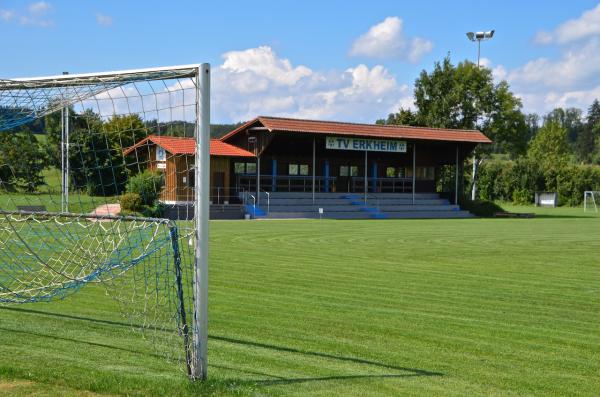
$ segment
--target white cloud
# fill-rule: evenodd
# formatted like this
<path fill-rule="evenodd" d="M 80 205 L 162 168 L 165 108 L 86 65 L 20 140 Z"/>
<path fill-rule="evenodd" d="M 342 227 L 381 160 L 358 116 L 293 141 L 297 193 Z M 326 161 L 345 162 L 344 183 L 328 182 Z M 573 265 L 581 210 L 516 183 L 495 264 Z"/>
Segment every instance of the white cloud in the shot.
<path fill-rule="evenodd" d="M 15 15 L 15 13 L 14 12 L 10 10 L 0 9 L 0 20 L 5 21 L 9 21 L 13 19 Z"/>
<path fill-rule="evenodd" d="M 577 90 L 600 84 L 600 39 L 593 38 L 581 45 L 573 45 L 566 48 L 559 59 L 538 58 L 528 62 L 522 66 L 510 71 L 507 77 L 514 85 L 527 86 L 529 90 L 544 88 L 567 90 Z"/>
<path fill-rule="evenodd" d="M 408 86 L 399 84 L 386 68 L 380 65 L 370 68 L 363 64 L 341 71 L 316 71 L 304 66 L 295 66 L 287 59 L 279 58 L 272 48 L 265 46 L 241 51 L 225 52 L 223 64 L 215 68 L 213 74 L 212 110 L 214 119 L 219 122 L 246 120 L 261 115 L 371 122 L 396 110 L 401 100 L 412 102 L 412 93 Z"/>
<path fill-rule="evenodd" d="M 534 38 L 534 42 L 540 44 L 551 44 L 557 46 L 560 52 L 557 57 L 542 57 L 531 60 L 520 66 L 510 69 L 500 65 L 493 68 L 495 79 L 506 79 L 515 93 L 522 99 L 525 112 L 545 113 L 557 107 L 576 107 L 586 110 L 593 100 L 600 97 L 600 3 L 597 6 L 584 12 L 577 18 L 566 21 L 560 24 L 552 31 L 539 31 Z"/>
<path fill-rule="evenodd" d="M 35 2 L 28 5 L 25 10 L 19 12 L 11 10 L 0 10 L 0 20 L 7 22 L 14 20 L 24 26 L 49 27 L 55 26 L 53 20 L 47 17 L 47 14 L 53 9 L 50 3 L 43 1 Z"/>
<path fill-rule="evenodd" d="M 563 44 L 583 39 L 588 37 L 600 35 L 600 3 L 594 8 L 586 11 L 578 18 L 569 20 L 561 24 L 552 32 L 543 31 L 538 33 L 534 39 L 535 43 L 543 44 L 556 43 Z"/>
<path fill-rule="evenodd" d="M 364 34 L 355 40 L 350 51 L 350 55 L 355 56 L 363 56 L 384 59 L 398 59 L 407 60 L 414 63 L 418 62 L 423 56 L 431 51 L 433 47 L 433 43 L 426 39 L 418 37 L 410 38 L 406 38 L 403 31 L 403 20 L 397 17 L 387 17 L 384 21 L 373 26 Z"/>
<path fill-rule="evenodd" d="M 39 1 L 39 2 L 32 3 L 27 7 L 28 11 L 32 14 L 40 15 L 45 13 L 51 9 L 51 5 L 47 2 L 43 1 Z"/>
<path fill-rule="evenodd" d="M 301 79 L 309 76 L 313 73 L 309 68 L 302 66 L 292 67 L 290 61 L 287 59 L 278 58 L 272 49 L 267 46 L 262 46 L 257 48 L 253 48 L 241 51 L 229 51 L 222 56 L 225 60 L 221 68 L 229 73 L 234 79 L 233 83 L 241 92 L 261 91 L 265 89 L 269 83 L 273 83 L 277 85 L 286 86 L 294 85 Z"/>
<path fill-rule="evenodd" d="M 101 13 L 97 13 L 96 16 L 96 20 L 99 25 L 104 26 L 111 26 L 113 23 L 113 18 L 107 15 L 105 15 Z"/>

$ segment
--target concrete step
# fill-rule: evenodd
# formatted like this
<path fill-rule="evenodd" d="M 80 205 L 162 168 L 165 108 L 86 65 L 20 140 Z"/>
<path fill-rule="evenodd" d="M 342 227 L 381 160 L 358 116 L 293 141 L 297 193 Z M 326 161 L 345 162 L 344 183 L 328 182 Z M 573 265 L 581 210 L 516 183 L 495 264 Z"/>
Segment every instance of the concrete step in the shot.
<path fill-rule="evenodd" d="M 349 205 L 347 204 L 362 205 L 364 200 L 355 198 L 349 199 L 332 198 L 328 199 L 319 198 L 315 200 L 314 205 L 318 207 L 337 205 Z M 367 200 L 367 205 L 374 206 L 378 205 L 382 206 L 403 205 L 412 205 L 412 199 L 398 199 L 388 198 L 379 200 L 371 199 Z M 272 206 L 277 205 L 313 205 L 312 198 L 299 198 L 295 199 L 273 198 L 269 201 Z M 418 199 L 414 202 L 419 205 L 445 205 L 449 204 L 448 200 L 442 199 Z M 264 199 L 260 201 L 261 206 L 266 206 L 266 200 Z"/>
<path fill-rule="evenodd" d="M 322 198 L 326 199 L 355 197 L 360 198 L 364 197 L 363 193 L 351 193 L 341 192 L 331 193 L 315 192 L 315 198 Z M 271 199 L 278 198 L 305 198 L 312 199 L 312 192 L 270 192 Z M 386 198 L 384 197 L 391 198 L 412 199 L 412 193 L 368 193 L 368 197 Z M 416 193 L 414 198 L 423 199 L 436 199 L 440 197 L 437 193 Z M 261 194 L 261 200 L 265 196 Z"/>
<path fill-rule="evenodd" d="M 446 204 L 444 205 L 415 205 L 387 206 L 382 206 L 378 207 L 374 205 L 354 205 L 350 204 L 340 205 L 322 205 L 324 206 L 316 205 L 277 205 L 271 204 L 270 208 L 270 212 L 318 212 L 318 208 L 323 208 L 324 212 L 328 213 L 333 212 L 346 212 L 361 211 L 377 209 L 381 212 L 398 211 L 396 212 L 415 211 L 453 211 L 460 210 L 458 206 Z M 266 210 L 266 206 L 261 206 L 262 210 Z"/>

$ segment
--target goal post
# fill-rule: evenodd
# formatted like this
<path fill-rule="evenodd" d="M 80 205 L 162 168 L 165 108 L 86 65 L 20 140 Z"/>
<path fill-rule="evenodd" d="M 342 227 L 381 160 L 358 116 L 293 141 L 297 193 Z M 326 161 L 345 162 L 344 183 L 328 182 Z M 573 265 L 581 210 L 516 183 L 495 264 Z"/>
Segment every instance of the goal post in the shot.
<path fill-rule="evenodd" d="M 29 78 L 0 79 L 0 305 L 46 302 L 69 297 L 89 285 L 100 285 L 117 301 L 136 329 L 152 335 L 153 348 L 182 364 L 189 378 L 201 380 L 207 378 L 208 304 L 208 225 L 210 184 L 210 64 L 198 64 L 94 73 L 70 74 Z M 180 213 L 183 207 L 193 221 L 175 219 L 168 213 Z"/>
<path fill-rule="evenodd" d="M 600 197 L 600 191 L 585 191 L 583 200 L 584 204 L 584 212 L 588 212 L 588 210 L 593 211 L 597 213 L 598 209 L 597 204 L 599 203 Z"/>

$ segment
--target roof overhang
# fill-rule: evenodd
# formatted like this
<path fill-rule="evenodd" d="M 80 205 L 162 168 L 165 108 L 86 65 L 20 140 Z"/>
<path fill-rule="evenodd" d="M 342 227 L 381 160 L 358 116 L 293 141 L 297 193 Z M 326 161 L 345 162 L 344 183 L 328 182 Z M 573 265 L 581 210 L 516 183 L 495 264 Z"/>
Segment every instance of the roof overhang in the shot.
<path fill-rule="evenodd" d="M 251 131 L 261 127 L 270 133 L 297 133 L 364 137 L 365 138 L 394 139 L 463 143 L 478 144 L 489 144 L 493 142 L 479 131 L 475 130 L 445 129 L 437 128 L 365 124 L 310 120 L 282 118 L 260 116 L 251 120 L 225 135 L 220 140 L 225 141 L 247 130 Z"/>

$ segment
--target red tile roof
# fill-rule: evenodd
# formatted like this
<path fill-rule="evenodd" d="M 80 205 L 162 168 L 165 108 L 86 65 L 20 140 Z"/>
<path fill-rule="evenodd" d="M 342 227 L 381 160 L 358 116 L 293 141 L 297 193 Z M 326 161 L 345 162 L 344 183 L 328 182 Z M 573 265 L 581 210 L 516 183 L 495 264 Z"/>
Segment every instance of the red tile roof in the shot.
<path fill-rule="evenodd" d="M 475 130 L 446 129 L 438 128 L 417 127 L 351 123 L 283 118 L 259 116 L 225 135 L 220 140 L 226 140 L 231 137 L 255 124 L 260 124 L 272 132 L 289 132 L 340 135 L 347 135 L 386 138 L 463 142 L 487 144 L 493 142 L 479 131 Z"/>
<path fill-rule="evenodd" d="M 168 152 L 175 155 L 195 155 L 195 138 L 174 137 L 151 135 L 138 142 L 134 145 L 124 150 L 124 154 L 126 155 L 132 152 L 137 148 L 142 146 L 147 145 L 151 142 L 163 148 Z M 217 139 L 211 139 L 210 144 L 210 156 L 255 157 L 253 153 L 221 141 Z"/>

